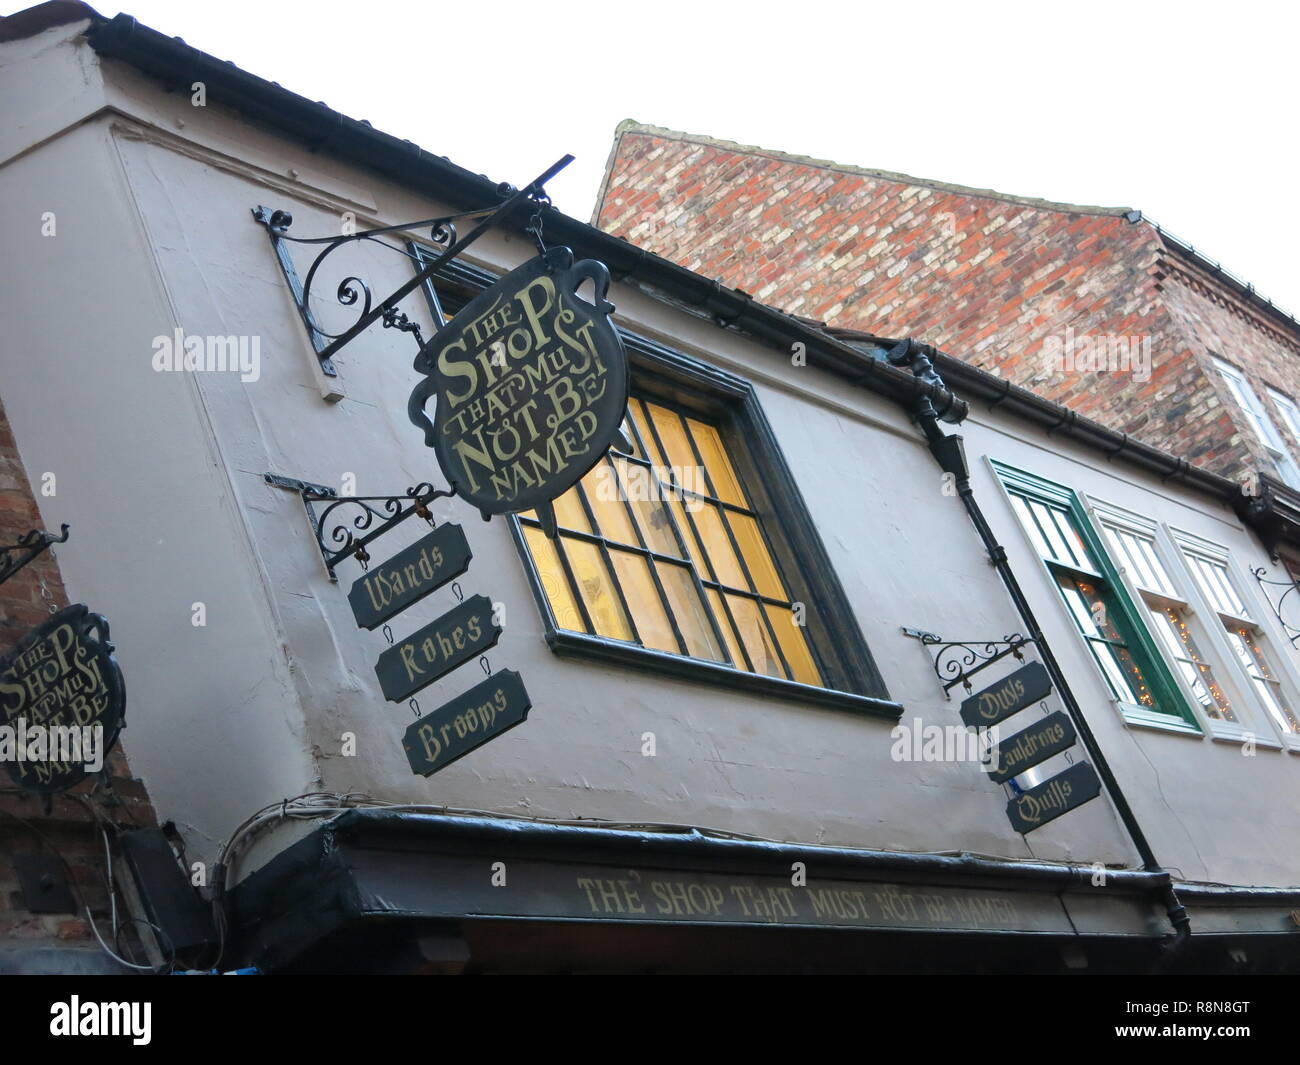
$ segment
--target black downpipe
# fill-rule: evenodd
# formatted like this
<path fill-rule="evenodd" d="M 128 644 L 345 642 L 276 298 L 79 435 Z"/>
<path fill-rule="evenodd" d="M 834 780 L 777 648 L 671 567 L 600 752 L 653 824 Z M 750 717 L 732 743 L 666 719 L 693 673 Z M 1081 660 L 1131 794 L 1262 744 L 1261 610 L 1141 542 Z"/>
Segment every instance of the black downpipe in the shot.
<path fill-rule="evenodd" d="M 927 440 L 929 449 L 943 471 L 954 476 L 958 494 L 1030 637 L 1123 824 L 1137 850 L 1146 871 L 1165 874 L 1156 857 L 1054 655 L 1011 568 L 1005 548 L 998 543 L 973 493 L 961 435 L 948 436 L 939 426 L 938 415 L 928 396 L 920 396 L 913 412 Z M 1165 945 L 1164 962 L 1170 960 L 1191 935 L 1190 918 L 1169 879 L 1161 890 L 1166 912 L 1175 933 Z M 928 379 L 935 374 L 930 358 L 933 349 L 906 339 L 887 353 L 890 363 L 909 366 L 917 378 Z"/>

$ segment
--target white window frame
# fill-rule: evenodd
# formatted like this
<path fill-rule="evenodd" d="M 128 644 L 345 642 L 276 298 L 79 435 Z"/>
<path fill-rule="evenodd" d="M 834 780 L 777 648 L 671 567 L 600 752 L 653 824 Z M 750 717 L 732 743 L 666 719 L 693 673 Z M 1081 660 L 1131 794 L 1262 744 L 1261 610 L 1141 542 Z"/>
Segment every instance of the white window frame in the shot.
<path fill-rule="evenodd" d="M 1266 412 L 1258 396 L 1240 370 L 1219 358 L 1213 357 L 1214 365 L 1227 384 L 1238 405 L 1248 416 L 1256 435 L 1264 447 L 1282 480 L 1292 487 L 1300 490 L 1300 470 L 1276 426 Z"/>
<path fill-rule="evenodd" d="M 1293 713 L 1300 714 L 1300 674 L 1291 655 L 1284 652 L 1285 641 L 1279 642 L 1276 619 L 1270 606 L 1257 595 L 1257 582 L 1249 579 L 1230 550 L 1222 545 L 1177 528 L 1168 528 L 1167 533 L 1181 567 L 1206 612 L 1205 617 L 1215 619 L 1214 634 L 1231 663 L 1234 675 L 1247 686 L 1254 715 L 1263 726 L 1255 735 L 1260 746 L 1283 747 L 1300 755 L 1300 734 L 1284 731 L 1273 720 L 1255 691 L 1254 682 L 1246 673 L 1223 632 L 1223 622 L 1230 620 L 1253 629 Z M 1189 556 L 1198 556 L 1209 562 L 1223 566 L 1234 591 L 1245 606 L 1248 616 L 1220 612 L 1205 596 L 1190 566 Z"/>
<path fill-rule="evenodd" d="M 1106 537 L 1108 527 L 1127 532 L 1150 541 L 1154 553 L 1174 587 L 1171 595 L 1168 591 L 1155 592 L 1140 584 L 1125 559 L 1107 538 L 1103 542 L 1132 602 L 1143 607 L 1170 605 L 1187 619 L 1198 650 L 1227 698 L 1237 721 L 1230 721 L 1207 714 L 1194 690 L 1185 677 L 1180 663 L 1172 658 L 1161 636 L 1154 631 L 1155 619 L 1143 618 L 1163 659 L 1205 734 L 1217 741 L 1240 744 L 1253 738 L 1257 745 L 1279 750 L 1282 745 L 1253 688 L 1253 683 L 1244 675 L 1216 614 L 1205 601 L 1200 589 L 1164 524 L 1080 493 L 1089 515 L 1101 536 Z"/>
<path fill-rule="evenodd" d="M 1300 442 L 1300 409 L 1292 399 L 1279 391 L 1270 387 L 1265 387 L 1270 399 L 1281 415 L 1283 421 L 1295 439 Z"/>

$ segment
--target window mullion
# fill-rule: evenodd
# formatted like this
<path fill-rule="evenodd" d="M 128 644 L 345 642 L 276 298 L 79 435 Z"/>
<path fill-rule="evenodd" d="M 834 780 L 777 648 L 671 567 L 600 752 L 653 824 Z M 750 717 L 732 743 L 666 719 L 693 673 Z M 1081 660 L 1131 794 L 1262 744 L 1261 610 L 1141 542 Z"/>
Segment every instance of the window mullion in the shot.
<path fill-rule="evenodd" d="M 686 655 L 690 654 L 671 603 L 667 596 L 653 558 L 646 557 L 645 562 L 678 645 L 681 654 Z M 613 460 L 606 454 L 603 460 L 614 477 L 624 509 L 639 546 L 649 555 L 650 551 L 630 502 L 625 482 Z"/>
<path fill-rule="evenodd" d="M 720 511 L 718 517 L 730 543 L 751 592 L 758 595 L 757 584 L 750 572 L 746 559 L 724 513 Z M 768 633 L 787 679 L 794 680 L 794 672 L 788 661 L 767 613 L 761 601 L 755 604 L 755 609 Z M 717 492 L 690 428 L 681 412 L 675 412 L 698 467 L 702 470 L 711 497 L 717 498 Z"/>
<path fill-rule="evenodd" d="M 701 536 L 693 516 L 683 500 L 682 509 L 694 537 L 704 563 L 713 582 L 718 585 L 718 597 L 733 633 L 735 642 L 745 659 L 747 672 L 757 673 L 742 635 L 711 559 L 704 545 L 705 541 Z M 650 413 L 643 403 L 642 408 L 645 412 L 646 423 L 654 440 L 659 454 L 666 460 L 668 457 L 661 437 Z"/>
<path fill-rule="evenodd" d="M 616 593 L 627 621 L 629 629 L 638 645 L 645 646 L 638 629 L 635 618 L 628 603 L 617 571 L 614 566 L 606 540 L 602 535 L 596 539 L 595 545 L 602 557 L 609 579 Z M 589 524 L 594 531 L 601 529 L 581 483 L 574 486 L 577 491 Z M 581 595 L 582 589 L 579 585 L 577 590 Z"/>

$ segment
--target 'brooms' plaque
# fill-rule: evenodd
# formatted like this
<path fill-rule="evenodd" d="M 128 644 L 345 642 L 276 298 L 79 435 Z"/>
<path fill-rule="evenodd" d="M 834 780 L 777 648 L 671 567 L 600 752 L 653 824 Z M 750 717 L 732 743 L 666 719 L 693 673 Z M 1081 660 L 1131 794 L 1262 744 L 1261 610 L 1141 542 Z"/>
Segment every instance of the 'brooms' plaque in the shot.
<path fill-rule="evenodd" d="M 505 670 L 483 681 L 462 695 L 416 721 L 407 728 L 403 745 L 414 774 L 428 776 L 525 720 L 532 703 L 517 672 Z"/>

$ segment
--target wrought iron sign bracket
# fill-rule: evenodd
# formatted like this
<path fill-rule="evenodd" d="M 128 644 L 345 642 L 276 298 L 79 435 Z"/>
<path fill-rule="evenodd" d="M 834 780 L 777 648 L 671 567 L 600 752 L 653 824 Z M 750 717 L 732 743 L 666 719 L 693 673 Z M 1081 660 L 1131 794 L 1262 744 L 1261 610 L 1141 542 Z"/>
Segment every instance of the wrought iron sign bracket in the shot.
<path fill-rule="evenodd" d="M 1293 647 L 1299 646 L 1296 641 L 1300 639 L 1300 628 L 1286 621 L 1283 615 L 1283 605 L 1290 594 L 1300 588 L 1300 583 L 1294 580 L 1282 581 L 1267 579 L 1267 571 L 1263 566 L 1254 568 L 1250 571 L 1259 584 L 1266 600 Z M 1285 588 L 1274 602 L 1266 586 Z"/>
<path fill-rule="evenodd" d="M 366 568 L 370 559 L 366 546 L 413 515 L 421 516 L 431 527 L 435 524 L 427 506 L 432 500 L 455 496 L 454 490 L 435 488 L 426 482 L 407 489 L 401 496 L 340 496 L 334 488 L 266 472 L 264 479 L 267 484 L 300 494 L 315 539 L 331 581 L 337 581 L 336 566 L 350 556 Z M 356 512 L 329 522 L 334 512 L 345 507 L 356 507 Z"/>
<path fill-rule="evenodd" d="M 61 533 L 57 535 L 43 530 L 32 530 L 20 537 L 16 543 L 7 545 L 0 545 L 0 583 L 5 582 L 46 550 L 53 544 L 66 542 L 69 536 L 69 527 L 66 523 L 61 525 Z"/>
<path fill-rule="evenodd" d="M 937 648 L 934 654 L 934 671 L 944 690 L 946 698 L 951 698 L 951 690 L 960 683 L 967 692 L 973 691 L 970 678 L 989 666 L 1009 655 L 1023 662 L 1022 648 L 1036 641 L 1018 634 L 1005 635 L 1001 640 L 983 640 L 949 641 L 929 631 L 903 627 L 901 631 L 906 636 L 917 639 L 927 648 Z"/>
<path fill-rule="evenodd" d="M 419 326 L 397 307 L 400 301 L 426 283 L 493 226 L 503 222 L 528 200 L 537 206 L 528 231 L 538 225 L 540 208 L 550 202 L 544 191 L 545 183 L 566 167 L 574 158 L 567 154 L 521 190 L 504 183 L 497 190 L 503 201 L 497 205 L 443 217 L 344 234 L 336 237 L 302 238 L 287 236 L 293 221 L 291 213 L 258 205 L 252 212 L 254 219 L 266 229 L 281 268 L 324 374 L 338 376 L 331 358 L 377 320 L 385 327 L 412 333 L 421 349 L 425 345 Z M 422 265 L 413 277 L 376 305 L 367 282 L 353 274 L 342 279 L 334 295 L 339 304 L 351 308 L 360 302 L 360 315 L 350 327 L 339 333 L 326 332 L 314 316 L 310 302 L 313 282 L 323 261 L 338 248 L 359 241 L 371 241 Z M 431 242 L 445 250 L 426 263 L 405 249 L 380 239 L 384 235 L 429 228 Z M 324 245 L 301 281 L 287 248 L 287 244 Z M 457 239 L 454 221 L 471 218 L 480 220 L 464 238 Z"/>

